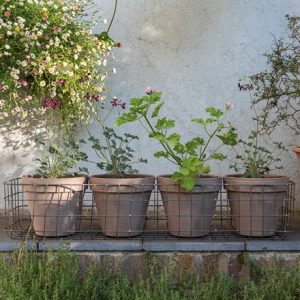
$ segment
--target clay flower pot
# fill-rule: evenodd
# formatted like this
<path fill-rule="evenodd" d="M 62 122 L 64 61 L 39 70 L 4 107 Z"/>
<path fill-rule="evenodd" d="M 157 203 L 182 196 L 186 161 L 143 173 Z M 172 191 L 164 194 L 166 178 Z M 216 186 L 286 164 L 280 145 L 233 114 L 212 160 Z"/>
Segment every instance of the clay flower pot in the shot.
<path fill-rule="evenodd" d="M 197 184 L 192 191 L 187 191 L 181 188 L 179 184 L 174 183 L 169 175 L 158 176 L 158 188 L 161 194 L 167 218 L 168 230 L 170 234 L 179 237 L 200 237 L 209 234 L 211 230 L 211 222 L 215 212 L 217 198 L 222 186 L 222 178 L 212 176 L 202 177 L 197 180 Z"/>
<path fill-rule="evenodd" d="M 142 233 L 144 228 L 147 210 L 152 190 L 154 189 L 155 177 L 150 175 L 144 175 L 140 174 L 134 175 L 129 175 L 123 178 L 115 178 L 108 174 L 104 175 L 92 176 L 90 180 L 91 182 L 91 188 L 94 194 L 94 198 L 98 214 L 100 217 L 101 228 L 104 235 L 111 237 L 130 237 L 138 235 Z"/>
<path fill-rule="evenodd" d="M 59 178 L 53 179 L 45 178 L 41 178 L 37 176 L 27 176 L 21 178 L 22 185 L 25 199 L 28 204 L 29 209 L 32 220 L 34 230 L 36 235 L 47 237 L 54 237 L 70 235 L 74 233 L 80 221 L 81 210 L 85 187 L 84 184 L 87 183 L 87 176 L 78 176 L 67 178 Z"/>
<path fill-rule="evenodd" d="M 228 199 L 231 207 L 231 211 L 235 228 L 240 235 L 252 237 L 264 237 L 274 235 L 279 226 L 279 222 L 281 217 L 283 204 L 287 196 L 289 185 L 289 179 L 284 176 L 275 176 L 267 175 L 262 178 L 245 178 L 240 175 L 229 175 L 224 178 L 225 189 L 227 190 Z"/>
<path fill-rule="evenodd" d="M 299 163 L 300 161 L 300 147 L 295 147 L 294 146 L 293 151 L 296 155 L 298 159 Z"/>

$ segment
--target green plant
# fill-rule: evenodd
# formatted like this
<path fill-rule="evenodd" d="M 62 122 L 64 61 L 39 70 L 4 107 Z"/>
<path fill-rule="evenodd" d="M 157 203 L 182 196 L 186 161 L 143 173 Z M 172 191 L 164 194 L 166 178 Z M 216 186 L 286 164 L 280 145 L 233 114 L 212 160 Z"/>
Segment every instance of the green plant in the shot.
<path fill-rule="evenodd" d="M 161 145 L 164 150 L 154 153 L 155 158 L 163 158 L 177 165 L 178 169 L 172 176 L 173 181 L 180 183 L 181 187 L 187 190 L 192 190 L 196 183 L 196 180 L 199 176 L 210 173 L 210 168 L 207 162 L 212 159 L 217 160 L 224 160 L 225 155 L 218 151 L 224 145 L 235 145 L 237 137 L 235 130 L 228 121 L 226 125 L 224 121 L 226 113 L 219 109 L 212 107 L 206 108 L 206 112 L 210 115 L 207 119 L 201 118 L 193 118 L 192 122 L 199 124 L 204 131 L 206 138 L 198 136 L 184 143 L 181 140 L 181 136 L 177 133 L 169 133 L 169 131 L 175 127 L 176 121 L 159 115 L 161 109 L 164 103 L 161 99 L 161 93 L 148 88 L 146 91 L 146 95 L 140 98 L 134 98 L 130 100 L 130 109 L 128 113 L 123 113 L 116 121 L 117 126 L 130 122 L 138 121 L 145 129 L 148 133 L 150 138 L 157 140 Z M 213 149 L 208 148 L 215 139 L 220 141 L 218 145 L 214 145 Z M 230 108 L 231 104 L 227 104 L 226 110 Z"/>
<path fill-rule="evenodd" d="M 101 170 L 104 170 L 115 177 L 123 177 L 127 174 L 131 174 L 139 172 L 132 166 L 137 163 L 147 163 L 147 159 L 139 158 L 136 162 L 134 159 L 134 150 L 129 146 L 134 140 L 138 140 L 138 137 L 134 135 L 127 133 L 122 134 L 124 135 L 118 135 L 113 128 L 110 128 L 105 125 L 105 123 L 108 117 L 115 108 L 125 109 L 126 104 L 115 98 L 113 98 L 111 102 L 112 107 L 103 119 L 100 115 L 95 116 L 102 130 L 103 136 L 105 141 L 106 142 L 102 143 L 99 138 L 94 137 L 89 130 L 89 140 L 92 144 L 92 148 L 95 152 L 99 160 L 96 164 Z"/>
<path fill-rule="evenodd" d="M 267 137 L 269 141 L 271 141 L 272 145 L 269 149 L 263 145 L 262 138 L 266 138 L 261 127 L 259 117 L 257 112 L 255 106 L 251 106 L 256 116 L 253 119 L 256 125 L 254 130 L 251 130 L 247 140 L 239 139 L 236 146 L 232 147 L 233 153 L 235 153 L 235 157 L 234 160 L 229 160 L 231 161 L 230 168 L 235 170 L 235 172 L 243 172 L 244 177 L 249 178 L 259 178 L 268 173 L 274 170 L 282 169 L 283 167 L 275 164 L 282 160 L 278 156 L 287 150 L 282 142 L 272 141 L 269 133 Z M 253 90 L 253 86 L 248 84 L 244 85 L 239 84 L 240 90 L 249 92 L 250 97 L 253 103 L 251 91 Z"/>
<path fill-rule="evenodd" d="M 48 125 L 58 124 L 60 129 L 73 128 L 79 122 L 88 122 L 91 116 L 97 107 L 97 102 L 104 98 L 102 94 L 105 89 L 104 81 L 106 74 L 106 60 L 114 43 L 109 37 L 107 31 L 99 35 L 94 35 L 91 29 L 95 24 L 95 14 L 91 0 L 58 0 L 44 1 L 28 0 L 12 1 L 6 0 L 1 2 L 0 11 L 0 115 L 0 120 L 14 121 L 21 127 L 29 127 L 40 121 Z M 87 9 L 92 17 L 91 19 L 85 18 Z"/>
<path fill-rule="evenodd" d="M 79 147 L 83 140 L 78 141 L 72 138 L 64 140 L 62 145 L 55 144 L 51 144 L 47 149 L 47 153 L 41 158 L 36 160 L 41 164 L 37 170 L 37 174 L 45 178 L 51 178 L 70 177 L 74 176 L 74 172 L 70 171 L 81 161 L 87 161 L 87 155 L 79 150 Z M 81 171 L 87 172 L 87 169 L 83 168 L 80 168 Z M 45 145 L 44 143 L 41 144 Z"/>
<path fill-rule="evenodd" d="M 281 266 L 279 260 L 274 259 L 269 267 L 251 261 L 251 265 L 256 264 L 257 273 L 249 278 L 248 282 L 243 283 L 221 273 L 216 273 L 200 278 L 194 274 L 193 278 L 189 276 L 176 283 L 166 272 L 154 266 L 150 266 L 149 277 L 131 280 L 123 273 L 114 274 L 108 262 L 92 263 L 88 266 L 79 263 L 77 256 L 67 247 L 61 246 L 57 252 L 51 251 L 46 252 L 27 251 L 25 246 L 20 250 L 16 250 L 9 259 L 5 254 L 0 254 L 0 299 L 11 299 L 18 300 L 27 299 L 38 300 L 42 299 L 89 300 L 103 299 L 116 300 L 124 300 L 139 299 L 148 300 L 155 299 L 159 300 L 220 299 L 224 300 L 231 299 L 268 300 L 279 299 L 285 300 L 300 299 L 300 268 L 299 261 L 295 261 L 288 269 Z M 156 259 L 152 260 L 157 263 Z"/>
<path fill-rule="evenodd" d="M 273 164 L 280 162 L 282 160 L 277 156 L 281 153 L 287 150 L 282 142 L 272 142 L 273 146 L 270 150 L 260 144 L 260 135 L 258 130 L 253 130 L 248 137 L 247 141 L 241 140 L 243 139 L 238 140 L 237 146 L 233 147 L 233 151 L 236 155 L 234 160 L 231 161 L 232 163 L 229 167 L 233 169 L 237 172 L 242 170 L 245 177 L 250 178 L 259 178 L 273 170 L 278 169 L 282 169 L 282 166 L 278 166 Z"/>
<path fill-rule="evenodd" d="M 286 38 L 275 38 L 271 52 L 265 54 L 267 61 L 267 69 L 257 74 L 250 76 L 250 81 L 249 85 L 254 89 L 254 104 L 260 104 L 263 108 L 259 116 L 259 120 L 263 130 L 266 132 L 270 132 L 283 123 L 287 124 L 296 133 L 300 133 L 300 109 L 299 105 L 300 89 L 300 17 L 287 15 L 286 17 L 288 30 Z"/>

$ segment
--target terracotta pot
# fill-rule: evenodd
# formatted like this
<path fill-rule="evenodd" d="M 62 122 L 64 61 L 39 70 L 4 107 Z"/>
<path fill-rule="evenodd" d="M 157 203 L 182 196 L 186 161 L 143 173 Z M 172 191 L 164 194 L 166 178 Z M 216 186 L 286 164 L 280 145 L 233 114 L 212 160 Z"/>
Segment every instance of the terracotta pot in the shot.
<path fill-rule="evenodd" d="M 48 179 L 33 176 L 21 177 L 21 181 L 25 199 L 28 204 L 29 209 L 32 220 L 34 230 L 37 235 L 47 237 L 53 237 L 70 235 L 74 233 L 79 224 L 84 193 L 84 188 L 83 184 L 87 183 L 87 177 L 83 176 L 78 176 L 67 178 Z"/>
<path fill-rule="evenodd" d="M 279 222 L 282 214 L 282 209 L 285 199 L 286 199 L 289 186 L 289 179 L 284 176 L 265 176 L 262 178 L 245 178 L 240 175 L 229 175 L 224 178 L 225 189 L 227 190 L 228 199 L 231 207 L 231 211 L 235 228 L 240 235 L 254 237 L 264 237 L 274 235 L 279 226 Z"/>
<path fill-rule="evenodd" d="M 294 146 L 293 151 L 296 155 L 298 159 L 299 163 L 300 161 L 300 147 L 295 147 Z"/>
<path fill-rule="evenodd" d="M 160 191 L 164 205 L 167 218 L 168 230 L 170 234 L 179 237 L 200 237 L 210 233 L 212 217 L 214 216 L 218 194 L 222 187 L 222 178 L 212 176 L 202 177 L 197 180 L 197 184 L 192 191 L 187 191 L 181 188 L 179 184 L 174 183 L 171 179 L 169 175 L 158 176 L 158 188 Z"/>
<path fill-rule="evenodd" d="M 154 190 L 155 176 L 138 174 L 122 178 L 114 178 L 109 175 L 100 175 L 91 177 L 91 189 L 93 190 L 95 202 L 98 214 L 100 217 L 101 228 L 104 235 L 111 237 L 129 237 L 138 235 L 142 233 L 144 228 L 147 210 L 152 190 Z"/>

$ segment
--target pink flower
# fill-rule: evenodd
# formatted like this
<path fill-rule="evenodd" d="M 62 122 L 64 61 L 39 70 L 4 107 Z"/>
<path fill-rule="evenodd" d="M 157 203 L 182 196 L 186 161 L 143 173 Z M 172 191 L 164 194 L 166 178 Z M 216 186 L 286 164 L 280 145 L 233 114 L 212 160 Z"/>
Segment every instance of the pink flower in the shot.
<path fill-rule="evenodd" d="M 5 17 L 10 17 L 11 13 L 9 11 L 5 11 L 4 14 Z"/>
<path fill-rule="evenodd" d="M 29 83 L 25 80 L 22 80 L 21 83 L 25 88 L 28 84 Z"/>
<path fill-rule="evenodd" d="M 57 109 L 59 109 L 61 106 L 61 104 L 59 100 L 55 98 L 52 98 L 46 97 L 43 104 L 44 108 Z"/>
<path fill-rule="evenodd" d="M 37 76 L 38 75 L 40 74 L 40 70 L 38 69 L 34 69 L 33 72 L 33 74 Z"/>
<path fill-rule="evenodd" d="M 65 86 L 65 82 L 67 82 L 63 79 L 61 79 L 60 78 L 59 83 L 63 88 Z"/>
<path fill-rule="evenodd" d="M 93 101 L 98 102 L 100 100 L 100 96 L 98 95 L 93 95 L 90 97 Z"/>
<path fill-rule="evenodd" d="M 53 32 L 58 33 L 61 31 L 61 28 L 57 27 L 54 27 Z"/>
<path fill-rule="evenodd" d="M 145 93 L 148 95 L 152 95 L 151 94 L 155 93 L 155 90 L 150 87 L 148 87 L 145 89 Z"/>

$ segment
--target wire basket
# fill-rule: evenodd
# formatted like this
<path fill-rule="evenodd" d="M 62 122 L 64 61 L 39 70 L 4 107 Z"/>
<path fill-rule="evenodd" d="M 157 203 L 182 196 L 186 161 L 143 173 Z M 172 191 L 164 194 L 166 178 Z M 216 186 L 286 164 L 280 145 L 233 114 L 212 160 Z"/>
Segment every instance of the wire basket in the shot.
<path fill-rule="evenodd" d="M 59 238 L 76 240 L 81 239 L 91 240 L 112 239 L 146 239 L 159 240 L 170 239 L 233 240 L 255 238 L 284 239 L 291 230 L 292 217 L 294 212 L 295 192 L 295 185 L 291 180 L 279 196 L 277 186 L 269 186 L 258 197 L 255 192 L 255 186 L 248 186 L 249 193 L 237 192 L 233 197 L 228 191 L 228 187 L 224 183 L 208 186 L 198 185 L 194 188 L 193 193 L 182 190 L 177 184 L 165 185 L 156 183 L 152 186 L 146 185 L 97 185 L 83 184 L 80 189 L 72 186 L 56 185 L 26 185 L 21 183 L 21 179 L 17 178 L 4 183 L 5 199 L 6 231 L 12 239 L 55 239 Z"/>

